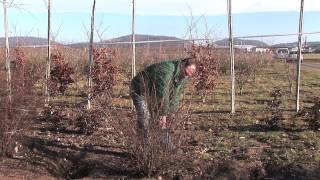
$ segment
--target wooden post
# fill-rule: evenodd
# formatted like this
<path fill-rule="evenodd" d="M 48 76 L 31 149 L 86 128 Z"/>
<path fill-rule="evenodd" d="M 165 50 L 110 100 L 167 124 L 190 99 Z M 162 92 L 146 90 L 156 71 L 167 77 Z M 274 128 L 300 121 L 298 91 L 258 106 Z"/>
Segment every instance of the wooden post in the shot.
<path fill-rule="evenodd" d="M 48 0 L 48 18 L 47 41 L 47 55 L 46 68 L 46 72 L 45 76 L 46 80 L 45 89 L 45 106 L 48 107 L 49 105 L 50 96 L 49 89 L 50 76 L 51 66 L 51 0 Z"/>
<path fill-rule="evenodd" d="M 228 7 L 228 21 L 229 37 L 229 41 L 230 57 L 230 61 L 231 79 L 231 113 L 235 113 L 235 80 L 234 63 L 234 48 L 233 37 L 232 20 L 232 4 L 231 0 L 229 0 L 227 1 Z"/>
<path fill-rule="evenodd" d="M 8 38 L 9 34 L 8 26 L 7 9 L 7 0 L 3 0 L 4 18 L 4 22 L 5 40 L 5 61 L 6 65 L 7 79 L 6 77 L 7 83 L 7 94 L 9 102 L 10 106 L 11 105 L 12 99 L 12 95 L 11 78 L 11 70 L 10 63 L 11 65 L 10 56 L 9 40 Z"/>
<path fill-rule="evenodd" d="M 296 85 L 296 111 L 297 113 L 300 109 L 300 103 L 299 105 L 300 99 L 300 83 L 301 69 L 302 51 L 302 39 L 304 18 L 303 19 L 304 13 L 304 0 L 301 0 L 300 12 L 299 25 L 298 45 L 297 63 L 297 68 Z"/>
<path fill-rule="evenodd" d="M 132 11 L 132 79 L 136 74 L 136 51 L 135 36 L 135 0 L 132 1 L 133 6 Z"/>
<path fill-rule="evenodd" d="M 132 5 L 133 3 L 132 10 L 132 80 L 136 74 L 136 52 L 135 35 L 135 0 L 132 0 Z M 134 105 L 132 100 L 131 105 L 133 110 L 134 109 Z"/>
<path fill-rule="evenodd" d="M 93 0 L 93 4 L 91 18 L 91 29 L 90 36 L 89 53 L 89 65 L 88 82 L 88 100 L 87 98 L 88 103 L 87 108 L 90 109 L 91 109 L 91 105 L 92 91 L 92 72 L 93 54 L 93 42 L 94 28 L 95 10 L 96 0 Z"/>

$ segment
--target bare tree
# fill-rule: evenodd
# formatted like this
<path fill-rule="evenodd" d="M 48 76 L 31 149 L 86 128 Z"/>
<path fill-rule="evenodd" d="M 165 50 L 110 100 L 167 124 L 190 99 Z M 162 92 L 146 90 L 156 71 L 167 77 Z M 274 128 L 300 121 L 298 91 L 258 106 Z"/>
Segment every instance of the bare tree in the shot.
<path fill-rule="evenodd" d="M 87 41 L 90 41 L 90 32 L 88 28 L 86 26 L 84 22 L 82 24 L 83 29 L 83 33 L 86 35 L 87 39 Z"/>
<path fill-rule="evenodd" d="M 198 36 L 198 28 L 197 30 L 198 24 L 203 17 L 204 16 L 201 16 L 196 19 L 195 18 L 193 14 L 192 8 L 190 6 L 189 8 L 189 14 L 190 14 L 187 20 L 187 31 L 185 36 L 190 38 L 189 39 L 191 40 Z"/>
<path fill-rule="evenodd" d="M 103 27 L 103 23 L 101 20 L 97 26 L 95 26 L 95 31 L 98 37 L 100 42 L 101 42 L 105 39 L 103 37 L 105 33 L 109 28 L 107 25 L 107 27 Z"/>

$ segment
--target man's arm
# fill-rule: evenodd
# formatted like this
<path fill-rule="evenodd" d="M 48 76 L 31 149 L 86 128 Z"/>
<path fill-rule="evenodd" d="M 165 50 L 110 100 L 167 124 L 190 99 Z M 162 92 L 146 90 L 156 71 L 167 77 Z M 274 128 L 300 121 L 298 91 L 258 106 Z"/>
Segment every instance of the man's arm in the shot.
<path fill-rule="evenodd" d="M 185 88 L 187 81 L 187 79 L 184 79 L 177 87 L 175 90 L 175 93 L 173 99 L 171 100 L 169 108 L 171 112 L 174 112 L 178 110 L 179 108 L 180 99 L 183 92 Z"/>
<path fill-rule="evenodd" d="M 169 113 L 170 93 L 170 86 L 171 86 L 174 74 L 174 66 L 171 65 L 167 63 L 160 66 L 159 65 L 159 70 L 156 76 L 155 81 L 156 79 L 155 85 L 156 91 L 156 95 L 159 102 L 157 102 L 159 106 L 159 114 L 160 116 L 164 116 L 168 114 Z"/>

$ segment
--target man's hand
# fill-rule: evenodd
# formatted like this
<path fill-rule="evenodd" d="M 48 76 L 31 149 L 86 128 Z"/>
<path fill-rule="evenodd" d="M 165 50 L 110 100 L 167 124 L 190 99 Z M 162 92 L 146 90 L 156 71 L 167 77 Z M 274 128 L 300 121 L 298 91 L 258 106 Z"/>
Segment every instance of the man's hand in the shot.
<path fill-rule="evenodd" d="M 160 123 L 161 129 L 166 129 L 167 127 L 166 116 L 160 116 Z"/>

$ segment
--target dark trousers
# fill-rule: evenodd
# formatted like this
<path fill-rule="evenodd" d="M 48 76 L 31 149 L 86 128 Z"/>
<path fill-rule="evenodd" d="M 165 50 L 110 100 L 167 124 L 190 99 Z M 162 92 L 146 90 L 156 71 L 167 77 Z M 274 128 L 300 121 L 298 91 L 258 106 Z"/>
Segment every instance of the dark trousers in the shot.
<path fill-rule="evenodd" d="M 139 95 L 135 93 L 132 93 L 131 96 L 132 96 L 133 104 L 134 104 L 137 115 L 137 122 L 139 137 L 140 135 L 143 139 L 143 145 L 145 149 L 145 151 L 149 144 L 149 128 L 150 114 L 147 103 L 144 96 Z"/>
<path fill-rule="evenodd" d="M 147 153 L 149 148 L 150 140 L 149 133 L 150 117 L 151 117 L 147 102 L 144 96 L 136 94 L 137 93 L 133 93 L 131 94 L 133 102 L 133 103 L 135 107 L 137 115 L 137 120 L 138 130 L 139 136 L 143 138 L 143 144 L 145 152 Z M 172 144 L 172 140 L 168 129 L 163 129 L 162 132 L 163 130 L 161 137 L 161 141 L 167 148 L 172 149 L 174 148 L 174 145 Z M 159 123 L 159 127 L 160 129 L 160 125 Z"/>

